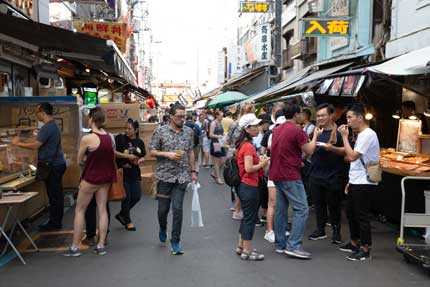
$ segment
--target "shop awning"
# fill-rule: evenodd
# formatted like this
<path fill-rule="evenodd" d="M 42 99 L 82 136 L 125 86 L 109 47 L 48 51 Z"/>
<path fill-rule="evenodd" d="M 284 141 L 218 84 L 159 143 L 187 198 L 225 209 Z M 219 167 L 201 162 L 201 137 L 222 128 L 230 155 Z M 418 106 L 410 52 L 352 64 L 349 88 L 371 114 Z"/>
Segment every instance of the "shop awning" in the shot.
<path fill-rule="evenodd" d="M 265 73 L 270 66 L 266 65 L 261 67 L 260 67 L 246 73 L 245 74 L 238 77 L 230 80 L 223 85 L 222 88 L 223 91 L 232 90 L 239 87 L 245 83 L 250 81 Z"/>
<path fill-rule="evenodd" d="M 278 93 L 281 93 L 292 89 L 297 88 L 317 80 L 321 80 L 329 76 L 330 75 L 340 71 L 353 64 L 354 63 L 348 63 L 325 69 L 319 70 L 311 74 L 304 78 L 289 85 L 278 91 Z"/>
<path fill-rule="evenodd" d="M 32 51 L 46 56 L 51 55 L 78 62 L 104 73 L 117 76 L 132 84 L 136 84 L 136 79 L 134 73 L 128 65 L 113 41 L 102 39 L 40 23 L 34 21 L 30 21 L 9 15 L 1 14 L 0 21 L 0 41 L 9 42 Z"/>
<path fill-rule="evenodd" d="M 298 72 L 286 80 L 279 83 L 245 100 L 244 102 L 249 102 L 254 103 L 263 100 L 264 98 L 272 96 L 276 94 L 281 90 L 289 85 L 290 85 L 298 81 L 308 74 L 310 67 L 306 67 L 306 68 Z"/>
<path fill-rule="evenodd" d="M 369 70 L 373 72 L 386 74 L 389 75 L 396 75 L 401 76 L 414 75 L 425 74 L 430 73 L 430 47 L 426 47 L 397 57 L 375 66 L 370 67 Z"/>

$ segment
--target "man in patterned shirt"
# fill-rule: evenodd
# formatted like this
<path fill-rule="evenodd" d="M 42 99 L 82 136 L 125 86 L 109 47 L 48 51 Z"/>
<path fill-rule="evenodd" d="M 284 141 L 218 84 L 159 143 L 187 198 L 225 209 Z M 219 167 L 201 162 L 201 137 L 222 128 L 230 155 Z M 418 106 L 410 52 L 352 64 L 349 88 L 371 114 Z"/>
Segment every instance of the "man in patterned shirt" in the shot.
<path fill-rule="evenodd" d="M 150 155 L 157 158 L 157 163 L 156 176 L 158 180 L 157 190 L 158 206 L 158 218 L 160 226 L 159 238 L 162 243 L 165 243 L 167 239 L 167 217 L 172 204 L 173 216 L 171 240 L 171 246 L 172 254 L 177 255 L 183 254 L 180 242 L 183 212 L 183 201 L 185 192 L 188 185 L 191 181 L 197 181 L 197 174 L 195 168 L 195 156 L 193 151 L 194 139 L 194 131 L 190 128 L 184 125 L 185 115 L 185 108 L 177 102 L 170 110 L 170 124 L 158 127 L 153 133 L 150 145 Z"/>

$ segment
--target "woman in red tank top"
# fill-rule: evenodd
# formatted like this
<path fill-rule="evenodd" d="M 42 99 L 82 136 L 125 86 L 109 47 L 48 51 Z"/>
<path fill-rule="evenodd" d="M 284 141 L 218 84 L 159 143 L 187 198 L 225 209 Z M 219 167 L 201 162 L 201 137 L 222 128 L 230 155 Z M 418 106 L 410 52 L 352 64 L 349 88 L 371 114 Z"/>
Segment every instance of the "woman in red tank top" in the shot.
<path fill-rule="evenodd" d="M 73 241 L 71 247 L 65 252 L 64 256 L 79 256 L 80 252 L 79 247 L 82 236 L 85 219 L 85 212 L 91 200 L 95 194 L 99 216 L 99 241 L 95 250 L 97 254 L 102 255 L 107 254 L 104 247 L 108 226 L 108 217 L 107 210 L 108 192 L 112 183 L 116 181 L 116 170 L 114 162 L 114 149 L 111 135 L 102 129 L 105 119 L 104 111 L 97 107 L 91 110 L 89 117 L 89 125 L 92 130 L 91 134 L 82 137 L 78 154 L 78 162 L 85 162 L 80 185 L 75 212 Z"/>

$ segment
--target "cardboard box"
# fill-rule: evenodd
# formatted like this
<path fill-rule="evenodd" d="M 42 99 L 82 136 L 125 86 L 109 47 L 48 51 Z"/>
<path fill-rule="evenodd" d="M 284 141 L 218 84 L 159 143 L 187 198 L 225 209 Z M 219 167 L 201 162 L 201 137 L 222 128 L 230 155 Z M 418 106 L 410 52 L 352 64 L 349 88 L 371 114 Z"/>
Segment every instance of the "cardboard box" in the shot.
<path fill-rule="evenodd" d="M 141 183 L 141 189 L 144 194 L 151 195 L 151 188 L 156 181 L 156 179 L 155 174 L 151 172 L 152 173 L 143 173 L 141 174 L 142 178 Z"/>
<path fill-rule="evenodd" d="M 55 88 L 39 88 L 39 92 L 38 96 L 56 96 L 56 92 L 57 92 Z"/>
<path fill-rule="evenodd" d="M 144 141 L 145 145 L 146 151 L 145 161 L 155 161 L 156 159 L 157 158 L 150 157 L 149 154 L 149 146 L 151 141 L 152 135 L 154 131 L 158 126 L 158 124 L 156 123 L 142 123 L 140 127 L 140 138 Z"/>
<path fill-rule="evenodd" d="M 104 103 L 99 105 L 105 112 L 106 114 L 105 126 L 107 129 L 112 128 L 124 128 L 125 130 L 126 124 L 128 119 L 131 118 L 135 120 L 140 120 L 140 104 L 134 104 L 112 103 Z"/>

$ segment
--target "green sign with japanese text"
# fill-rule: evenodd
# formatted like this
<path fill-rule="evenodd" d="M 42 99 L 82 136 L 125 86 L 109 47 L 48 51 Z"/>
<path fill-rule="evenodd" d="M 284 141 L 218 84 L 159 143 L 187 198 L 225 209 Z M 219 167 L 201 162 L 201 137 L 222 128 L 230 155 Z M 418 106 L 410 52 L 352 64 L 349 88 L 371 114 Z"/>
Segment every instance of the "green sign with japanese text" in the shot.
<path fill-rule="evenodd" d="M 350 25 L 351 23 L 350 18 L 302 18 L 302 36 L 305 37 L 348 37 L 350 34 Z"/>

